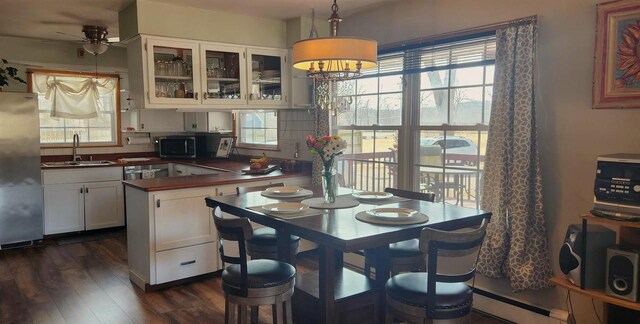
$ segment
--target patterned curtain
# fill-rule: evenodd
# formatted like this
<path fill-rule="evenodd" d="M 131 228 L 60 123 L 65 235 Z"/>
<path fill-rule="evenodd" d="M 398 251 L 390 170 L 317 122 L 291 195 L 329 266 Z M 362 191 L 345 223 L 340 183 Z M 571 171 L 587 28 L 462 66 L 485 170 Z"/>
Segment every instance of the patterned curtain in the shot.
<path fill-rule="evenodd" d="M 506 277 L 510 279 L 512 288 L 516 292 L 526 289 L 537 289 L 549 287 L 549 279 L 552 275 L 548 254 L 547 237 L 543 212 L 541 175 L 536 134 L 534 92 L 535 64 L 536 22 L 531 20 L 519 22 L 497 32 L 496 65 L 492 107 L 488 138 L 482 200 L 482 209 L 491 211 L 493 214 L 480 255 L 478 271 L 487 277 L 496 278 Z"/>
<path fill-rule="evenodd" d="M 319 82 L 314 82 L 314 95 L 316 99 L 314 103 L 313 112 L 315 115 L 315 135 L 317 136 L 330 135 L 330 112 L 326 109 L 321 109 L 319 102 L 318 97 L 324 94 L 328 85 L 318 81 Z M 323 164 L 319 156 L 314 154 L 312 173 L 312 185 L 318 186 L 322 186 L 322 178 Z"/>

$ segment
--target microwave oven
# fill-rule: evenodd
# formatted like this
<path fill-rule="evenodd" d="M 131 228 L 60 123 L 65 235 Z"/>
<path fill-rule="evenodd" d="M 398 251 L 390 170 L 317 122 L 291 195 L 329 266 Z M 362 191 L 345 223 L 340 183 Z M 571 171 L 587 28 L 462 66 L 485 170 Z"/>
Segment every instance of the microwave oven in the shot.
<path fill-rule="evenodd" d="M 159 138 L 159 156 L 162 158 L 197 158 L 196 143 L 196 137 L 192 136 L 171 136 L 169 137 L 163 137 Z"/>
<path fill-rule="evenodd" d="M 594 187 L 594 208 L 597 210 L 626 214 L 640 214 L 640 154 L 617 153 L 619 154 L 602 155 L 598 157 L 596 175 Z"/>
<path fill-rule="evenodd" d="M 162 137 L 158 139 L 159 147 L 159 154 L 161 158 L 211 158 L 215 156 L 220 140 L 221 134 L 215 134 L 187 136 L 172 136 Z"/>

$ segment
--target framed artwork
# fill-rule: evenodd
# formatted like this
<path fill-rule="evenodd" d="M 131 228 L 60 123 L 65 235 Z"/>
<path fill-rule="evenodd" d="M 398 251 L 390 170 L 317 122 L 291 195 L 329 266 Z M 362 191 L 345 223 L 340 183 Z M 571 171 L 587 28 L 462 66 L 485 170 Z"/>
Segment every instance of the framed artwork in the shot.
<path fill-rule="evenodd" d="M 232 150 L 234 142 L 234 137 L 222 137 L 221 136 L 220 141 L 216 155 L 216 157 L 221 158 L 228 158 L 230 153 Z"/>
<path fill-rule="evenodd" d="M 593 88 L 593 108 L 640 108 L 640 54 L 640 14 L 640 0 L 625 0 L 608 2 L 597 5 L 596 41 Z"/>

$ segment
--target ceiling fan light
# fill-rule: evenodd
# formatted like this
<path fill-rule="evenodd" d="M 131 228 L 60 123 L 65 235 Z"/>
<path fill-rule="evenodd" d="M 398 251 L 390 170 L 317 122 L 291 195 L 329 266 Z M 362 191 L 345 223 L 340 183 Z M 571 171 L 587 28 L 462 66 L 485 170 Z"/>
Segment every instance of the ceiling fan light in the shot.
<path fill-rule="evenodd" d="M 88 43 L 82 45 L 84 50 L 89 53 L 95 55 L 99 55 L 103 53 L 108 49 L 108 45 L 100 43 Z"/>

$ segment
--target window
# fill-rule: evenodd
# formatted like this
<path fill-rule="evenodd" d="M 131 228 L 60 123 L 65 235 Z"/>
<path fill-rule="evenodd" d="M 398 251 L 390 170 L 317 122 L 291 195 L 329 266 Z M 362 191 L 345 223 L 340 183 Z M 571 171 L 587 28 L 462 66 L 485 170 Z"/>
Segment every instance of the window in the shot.
<path fill-rule="evenodd" d="M 67 146 L 72 143 L 74 134 L 79 134 L 80 142 L 85 145 L 90 144 L 94 146 L 113 146 L 120 145 L 120 119 L 119 80 L 117 75 L 98 75 L 98 82 L 109 82 L 116 84 L 105 92 L 100 94 L 97 109 L 97 117 L 86 119 L 78 119 L 58 117 L 52 117 L 52 100 L 46 99 L 46 85 L 37 85 L 39 79 L 54 76 L 59 80 L 78 83 L 83 82 L 90 78 L 95 78 L 96 74 L 32 70 L 29 80 L 29 88 L 38 94 L 40 125 L 40 143 L 46 147 L 54 147 Z M 79 101 L 82 106 L 85 100 L 91 100 L 91 94 L 87 92 L 86 96 Z"/>
<path fill-rule="evenodd" d="M 277 111 L 247 111 L 238 113 L 238 127 L 239 133 L 237 146 L 245 147 L 277 148 L 278 142 L 278 116 Z"/>
<path fill-rule="evenodd" d="M 364 76 L 355 80 L 343 82 L 338 85 L 339 98 L 347 103 L 347 111 L 338 115 L 336 121 L 338 134 L 351 140 L 348 154 L 341 156 L 338 171 L 342 172 L 346 185 L 359 189 L 380 191 L 389 186 L 410 188 L 414 190 L 435 192 L 438 201 L 473 207 L 479 206 L 480 188 L 490 113 L 495 57 L 495 33 L 485 33 L 474 35 L 462 36 L 455 39 L 418 43 L 380 51 L 377 69 L 367 70 Z"/>

